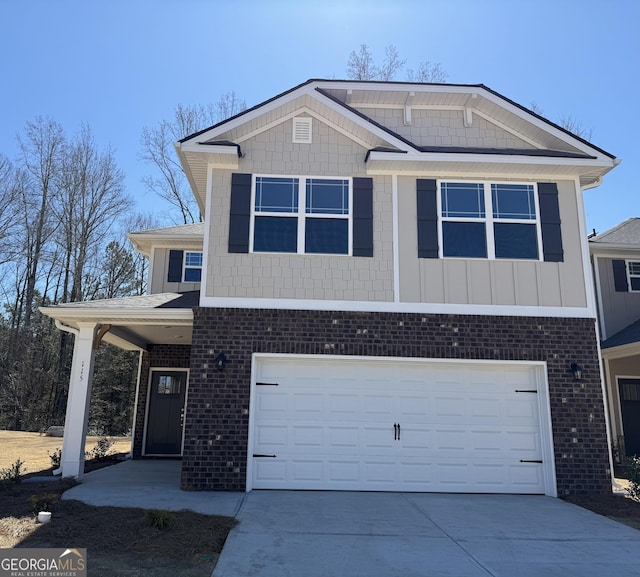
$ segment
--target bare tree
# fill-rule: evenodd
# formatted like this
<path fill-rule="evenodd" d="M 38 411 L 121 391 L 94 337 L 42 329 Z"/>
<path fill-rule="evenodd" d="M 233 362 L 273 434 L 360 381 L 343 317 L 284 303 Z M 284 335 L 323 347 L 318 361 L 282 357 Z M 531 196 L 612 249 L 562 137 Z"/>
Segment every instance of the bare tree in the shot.
<path fill-rule="evenodd" d="M 581 122 L 570 115 L 563 115 L 558 122 L 559 126 L 586 141 L 591 141 L 593 130 L 590 128 L 586 128 Z M 529 107 L 531 111 L 540 116 L 544 116 L 544 110 L 534 101 L 532 101 Z"/>
<path fill-rule="evenodd" d="M 374 63 L 373 57 L 368 46 L 365 44 L 361 44 L 358 51 L 352 51 L 349 56 L 347 64 L 347 77 L 354 80 L 372 80 L 377 79 L 379 72 L 377 67 Z"/>
<path fill-rule="evenodd" d="M 385 46 L 385 57 L 382 65 L 378 70 L 378 79 L 384 81 L 389 81 L 393 80 L 395 76 L 403 67 L 406 62 L 406 60 L 399 57 L 397 50 L 394 45 Z"/>
<path fill-rule="evenodd" d="M 38 117 L 35 122 L 27 123 L 25 130 L 25 139 L 18 139 L 26 178 L 25 186 L 21 190 L 21 210 L 24 229 L 23 241 L 24 261 L 26 270 L 25 279 L 24 308 L 24 326 L 28 327 L 31 321 L 35 292 L 44 248 L 54 230 L 50 218 L 52 205 L 57 195 L 56 177 L 60 167 L 65 143 L 65 136 L 61 125 L 48 118 Z"/>
<path fill-rule="evenodd" d="M 185 106 L 180 104 L 175 108 L 172 120 L 164 120 L 154 127 L 143 129 L 141 140 L 142 151 L 139 157 L 156 169 L 156 174 L 146 176 L 143 181 L 147 189 L 166 201 L 179 212 L 181 221 L 185 224 L 196 222 L 201 219 L 196 202 L 184 176 L 182 169 L 176 157 L 174 143 L 179 140 L 240 112 L 247 108 L 245 103 L 232 91 L 222 95 L 214 106 Z"/>
<path fill-rule="evenodd" d="M 411 82 L 428 83 L 444 83 L 448 80 L 448 75 L 439 62 L 433 63 L 429 61 L 421 61 L 417 70 L 409 69 L 407 71 L 407 80 Z"/>
<path fill-rule="evenodd" d="M 0 265 L 10 261 L 13 257 L 15 253 L 15 248 L 14 244 L 11 240 L 17 229 L 18 204 L 17 200 L 23 174 L 19 173 L 9 159 L 0 154 Z"/>

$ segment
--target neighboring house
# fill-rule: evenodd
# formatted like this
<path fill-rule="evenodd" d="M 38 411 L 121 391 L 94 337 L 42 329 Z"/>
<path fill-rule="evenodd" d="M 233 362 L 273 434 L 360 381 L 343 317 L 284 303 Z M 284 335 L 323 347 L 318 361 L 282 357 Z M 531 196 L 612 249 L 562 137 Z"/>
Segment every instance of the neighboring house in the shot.
<path fill-rule="evenodd" d="M 311 489 L 524 493 L 555 495 L 610 492 L 611 467 L 596 330 L 597 309 L 593 292 L 582 195 L 619 162 L 614 156 L 483 86 L 310 80 L 238 115 L 176 143 L 176 150 L 204 218 L 204 224 L 134 233 L 129 238 L 150 260 L 150 294 L 144 297 L 60 305 L 41 309 L 76 336 L 62 462 L 63 475 L 80 475 L 94 350 L 101 340 L 142 351 L 133 443 L 133 457 L 182 457 L 182 488 L 193 490 Z"/>
<path fill-rule="evenodd" d="M 607 385 L 609 416 L 613 440 L 616 444 L 619 457 L 640 455 L 640 218 L 630 218 L 612 229 L 598 235 L 591 235 L 589 241 L 597 298 L 604 377 Z"/>

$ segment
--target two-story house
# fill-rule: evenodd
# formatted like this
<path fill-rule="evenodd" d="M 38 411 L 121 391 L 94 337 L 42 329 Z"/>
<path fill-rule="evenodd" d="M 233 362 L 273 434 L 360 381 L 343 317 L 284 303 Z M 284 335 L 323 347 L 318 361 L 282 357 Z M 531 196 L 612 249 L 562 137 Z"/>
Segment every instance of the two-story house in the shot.
<path fill-rule="evenodd" d="M 627 456 L 640 455 L 640 218 L 631 218 L 603 233 L 590 236 L 589 243 L 592 261 L 599 317 L 603 370 L 607 388 L 607 397 L 612 438 L 616 444 L 619 458 Z"/>
<path fill-rule="evenodd" d="M 617 158 L 482 85 L 462 85 L 310 80 L 240 114 L 176 143 L 176 151 L 205 220 L 202 224 L 135 233 L 129 237 L 150 260 L 150 294 L 143 297 L 63 305 L 42 309 L 76 337 L 62 461 L 63 475 L 80 474 L 94 350 L 101 340 L 142 351 L 134 433 L 133 457 L 182 457 L 182 488 L 196 490 L 308 489 L 528 493 L 554 495 L 609 492 L 611 481 L 609 447 L 582 194 L 618 163 Z"/>

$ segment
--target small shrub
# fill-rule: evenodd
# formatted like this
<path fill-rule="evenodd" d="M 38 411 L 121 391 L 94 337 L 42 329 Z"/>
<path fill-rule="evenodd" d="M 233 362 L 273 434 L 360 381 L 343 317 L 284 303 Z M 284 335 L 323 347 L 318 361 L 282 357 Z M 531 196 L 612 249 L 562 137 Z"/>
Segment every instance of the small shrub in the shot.
<path fill-rule="evenodd" d="M 19 459 L 17 459 L 9 468 L 0 469 L 0 484 L 4 487 L 14 485 L 20 482 L 23 474 L 24 474 L 23 468 L 24 462 Z"/>
<path fill-rule="evenodd" d="M 100 437 L 96 443 L 95 447 L 84 455 L 87 459 L 104 460 L 108 456 L 111 449 L 115 442 L 106 437 Z"/>
<path fill-rule="evenodd" d="M 53 453 L 49 453 L 48 455 L 51 461 L 52 468 L 56 469 L 60 467 L 61 463 L 61 450 L 60 448 L 56 448 L 56 449 Z"/>
<path fill-rule="evenodd" d="M 171 515 L 168 511 L 152 509 L 147 511 L 147 520 L 150 526 L 157 529 L 162 530 L 166 529 L 170 525 L 171 519 Z"/>
<path fill-rule="evenodd" d="M 628 476 L 630 484 L 627 491 L 633 500 L 640 502 L 640 456 L 636 455 L 627 460 L 627 464 Z"/>
<path fill-rule="evenodd" d="M 55 504 L 59 503 L 59 495 L 56 493 L 44 493 L 40 494 L 32 495 L 29 500 L 31 504 L 33 513 L 36 514 L 41 511 L 46 511 L 51 512 Z"/>

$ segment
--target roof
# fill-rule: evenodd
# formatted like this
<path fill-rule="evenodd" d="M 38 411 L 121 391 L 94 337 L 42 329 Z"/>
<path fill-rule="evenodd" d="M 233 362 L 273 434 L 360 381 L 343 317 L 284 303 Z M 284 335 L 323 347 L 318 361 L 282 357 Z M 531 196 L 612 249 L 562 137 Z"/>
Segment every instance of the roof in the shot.
<path fill-rule="evenodd" d="M 200 222 L 199 223 L 187 224 L 141 231 L 130 233 L 127 236 L 135 246 L 136 250 L 145 255 L 150 256 L 152 247 L 161 248 L 169 248 L 202 250 L 202 246 L 204 237 L 204 223 Z"/>
<path fill-rule="evenodd" d="M 207 182 L 210 166 L 233 171 L 242 170 L 242 154 L 250 138 L 301 113 L 310 115 L 350 138 L 364 149 L 363 158 L 369 174 L 414 174 L 429 171 L 433 174 L 472 174 L 478 177 L 490 174 L 497 178 L 503 175 L 513 178 L 530 176 L 533 171 L 547 178 L 578 178 L 583 186 L 598 184 L 602 176 L 620 162 L 614 155 L 594 145 L 482 84 L 456 84 L 311 79 L 210 127 L 185 137 L 175 144 L 179 159 L 202 212 L 206 210 Z M 504 148 L 482 147 L 482 138 L 473 135 L 475 146 L 439 145 L 439 136 L 423 131 L 412 132 L 401 125 L 386 125 L 385 116 L 379 114 L 380 109 L 404 110 L 409 120 L 404 123 L 410 127 L 411 108 L 423 110 L 463 110 L 465 128 L 471 128 L 477 117 L 479 123 L 489 123 L 507 135 Z M 509 144 L 509 140 L 520 142 L 522 146 Z"/>
<path fill-rule="evenodd" d="M 146 349 L 151 344 L 190 344 L 193 324 L 193 308 L 199 305 L 199 290 L 179 293 L 166 293 L 61 304 L 40 308 L 41 312 L 62 324 L 60 328 L 69 327 L 77 330 L 83 323 L 92 323 L 96 325 L 108 326 L 108 330 L 104 337 L 105 341 L 127 349 Z"/>
<path fill-rule="evenodd" d="M 640 343 L 640 320 L 639 320 L 613 335 L 601 343 L 601 349 L 607 349 L 635 343 Z"/>
<path fill-rule="evenodd" d="M 597 244 L 632 245 L 636 245 L 640 249 L 640 217 L 632 217 L 619 224 L 611 229 L 590 238 L 590 243 Z"/>

